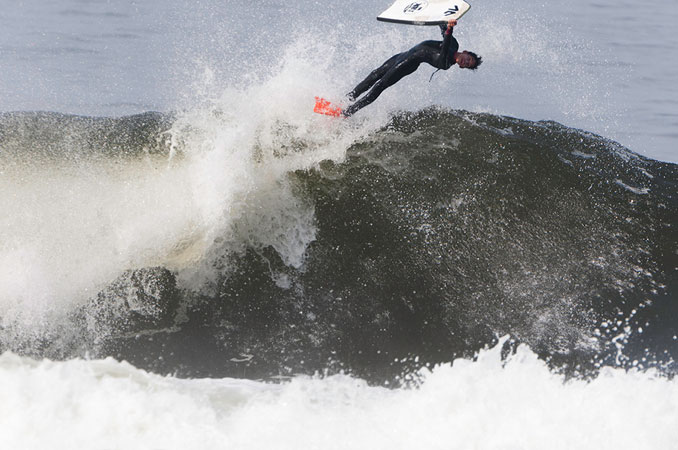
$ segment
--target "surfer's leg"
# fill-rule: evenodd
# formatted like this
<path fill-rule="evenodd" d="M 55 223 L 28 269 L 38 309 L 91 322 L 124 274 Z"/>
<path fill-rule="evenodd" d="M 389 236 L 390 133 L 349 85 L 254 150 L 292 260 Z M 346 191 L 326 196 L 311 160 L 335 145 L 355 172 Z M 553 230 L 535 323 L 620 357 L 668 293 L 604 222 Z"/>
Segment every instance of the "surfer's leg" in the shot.
<path fill-rule="evenodd" d="M 403 53 L 393 56 L 384 63 L 378 68 L 373 71 L 349 93 L 347 96 L 349 100 L 353 101 L 363 93 L 369 89 L 396 64 L 398 59 L 403 56 Z"/>
<path fill-rule="evenodd" d="M 343 114 L 348 117 L 364 107 L 374 102 L 385 89 L 395 84 L 401 79 L 417 70 L 421 62 L 418 58 L 410 58 L 399 62 L 374 83 L 372 87 L 367 94 L 366 94 L 356 102 L 344 110 Z"/>

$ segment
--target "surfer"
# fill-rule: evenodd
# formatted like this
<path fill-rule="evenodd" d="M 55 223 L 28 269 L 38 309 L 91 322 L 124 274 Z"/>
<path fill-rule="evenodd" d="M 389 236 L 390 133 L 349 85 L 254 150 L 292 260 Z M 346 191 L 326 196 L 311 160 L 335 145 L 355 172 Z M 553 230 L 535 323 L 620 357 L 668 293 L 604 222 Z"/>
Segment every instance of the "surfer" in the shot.
<path fill-rule="evenodd" d="M 456 39 L 452 36 L 453 28 L 457 24 L 457 20 L 451 18 L 446 25 L 440 26 L 443 37 L 443 41 L 430 40 L 422 42 L 408 51 L 393 56 L 380 67 L 372 72 L 347 95 L 348 99 L 354 103 L 343 111 L 343 115 L 348 117 L 371 103 L 387 88 L 393 85 L 406 76 L 416 71 L 420 64 L 425 62 L 440 70 L 446 70 L 456 63 L 459 67 L 474 70 L 482 63 L 482 58 L 473 52 L 468 51 L 458 52 L 459 45 Z M 355 100 L 368 90 L 370 91 L 355 102 Z"/>

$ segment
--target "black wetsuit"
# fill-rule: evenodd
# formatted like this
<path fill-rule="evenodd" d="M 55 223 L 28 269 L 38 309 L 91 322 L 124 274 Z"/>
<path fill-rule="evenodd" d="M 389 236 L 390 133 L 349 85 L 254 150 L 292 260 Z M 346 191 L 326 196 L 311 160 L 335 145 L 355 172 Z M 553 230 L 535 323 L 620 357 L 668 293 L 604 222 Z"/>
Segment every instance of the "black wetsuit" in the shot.
<path fill-rule="evenodd" d="M 440 25 L 444 37 L 443 41 L 428 40 L 420 43 L 408 51 L 396 55 L 387 60 L 383 65 L 372 72 L 347 95 L 350 100 L 354 100 L 369 89 L 368 93 L 344 110 L 344 115 L 349 116 L 371 103 L 387 88 L 393 85 L 406 76 L 416 71 L 420 64 L 425 62 L 439 69 L 446 70 L 455 64 L 454 55 L 458 50 L 459 44 L 451 34 L 445 34 L 447 27 Z"/>

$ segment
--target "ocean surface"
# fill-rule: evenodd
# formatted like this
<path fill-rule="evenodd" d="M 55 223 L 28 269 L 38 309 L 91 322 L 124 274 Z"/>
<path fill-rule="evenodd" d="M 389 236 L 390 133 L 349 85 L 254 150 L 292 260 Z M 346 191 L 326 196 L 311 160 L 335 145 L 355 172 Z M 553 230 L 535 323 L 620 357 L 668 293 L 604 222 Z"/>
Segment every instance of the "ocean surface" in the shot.
<path fill-rule="evenodd" d="M 345 93 L 390 55 L 437 36 L 437 29 L 379 23 L 374 18 L 388 5 L 373 1 L 293 2 L 55 0 L 6 2 L 0 18 L 0 449 L 401 448 L 573 449 L 598 447 L 669 449 L 678 441 L 678 155 L 678 39 L 675 34 L 678 6 L 670 2 L 539 2 L 476 1 L 454 32 L 462 47 L 481 53 L 485 62 L 476 72 L 452 69 L 435 75 L 426 66 L 386 91 L 376 102 L 347 121 L 311 114 L 315 94 L 341 102 Z"/>

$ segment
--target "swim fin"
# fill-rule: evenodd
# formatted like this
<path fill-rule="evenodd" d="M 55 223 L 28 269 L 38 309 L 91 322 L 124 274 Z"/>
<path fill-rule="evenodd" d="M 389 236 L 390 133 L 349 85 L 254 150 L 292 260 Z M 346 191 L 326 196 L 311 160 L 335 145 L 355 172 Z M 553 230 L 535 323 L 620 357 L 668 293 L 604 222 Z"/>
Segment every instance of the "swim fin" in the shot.
<path fill-rule="evenodd" d="M 324 99 L 316 96 L 315 98 L 316 102 L 314 108 L 314 112 L 320 114 L 336 117 L 342 117 L 343 115 L 342 109 L 338 106 L 333 105 L 330 101 Z"/>

